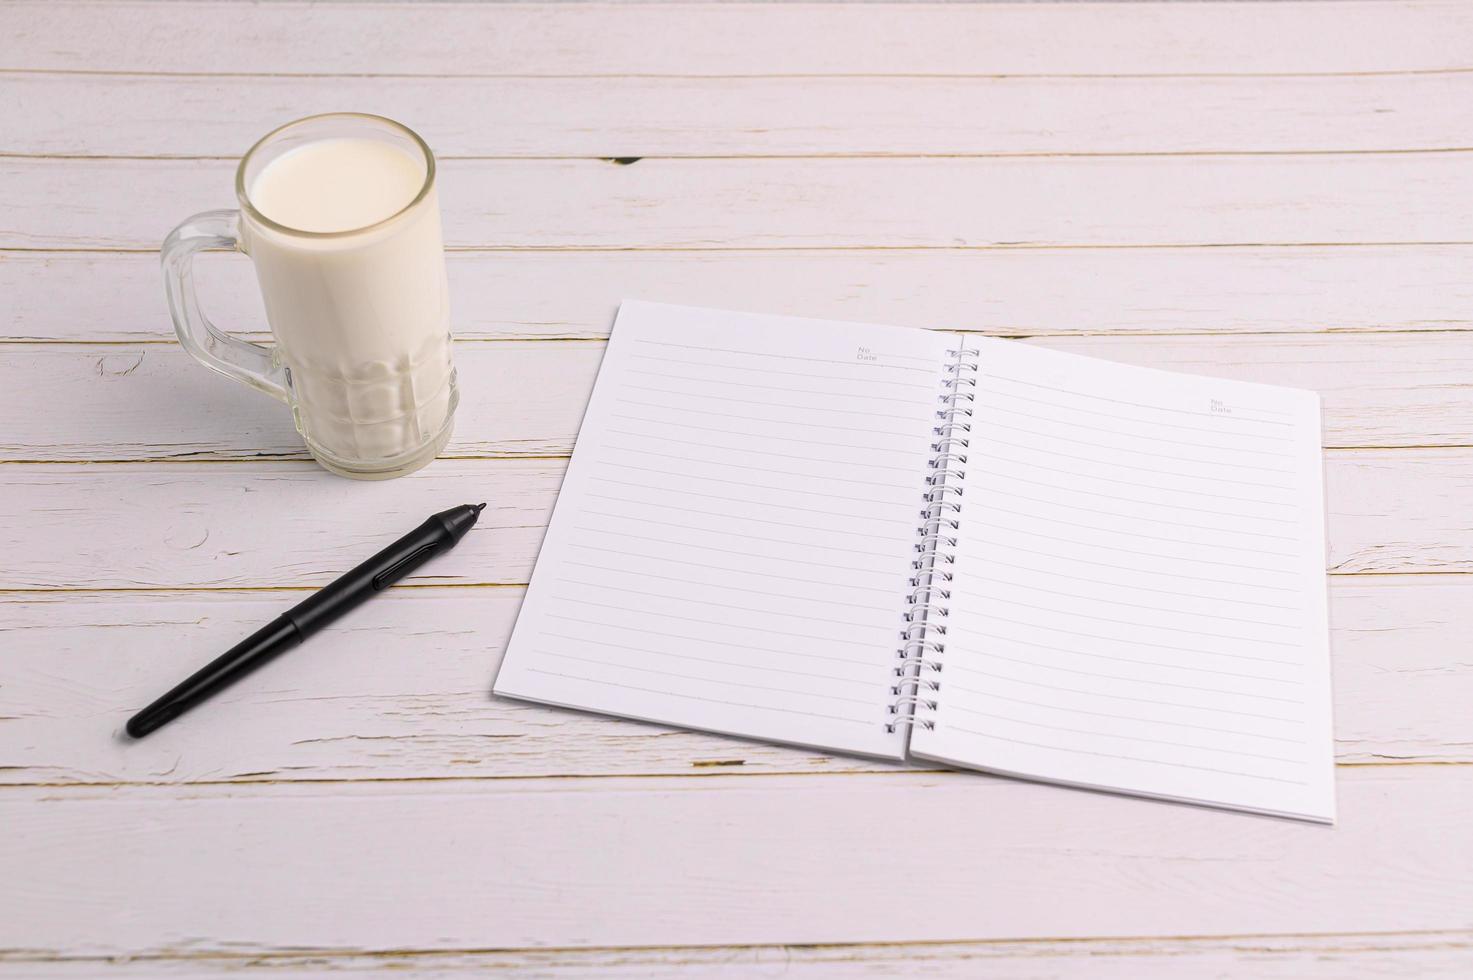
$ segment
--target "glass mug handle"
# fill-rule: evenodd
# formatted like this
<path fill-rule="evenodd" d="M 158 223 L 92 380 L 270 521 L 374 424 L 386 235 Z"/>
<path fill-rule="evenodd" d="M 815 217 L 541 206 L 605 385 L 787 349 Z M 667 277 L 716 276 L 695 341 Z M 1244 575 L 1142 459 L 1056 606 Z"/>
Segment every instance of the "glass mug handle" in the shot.
<path fill-rule="evenodd" d="M 194 254 L 204 249 L 225 248 L 240 251 L 239 225 L 240 215 L 237 210 L 215 210 L 194 215 L 177 226 L 164 241 L 161 252 L 165 288 L 172 320 L 181 344 L 192 356 L 206 366 L 284 402 L 289 402 L 287 372 L 270 348 L 233 337 L 216 327 L 204 313 L 199 303 L 192 272 Z"/>

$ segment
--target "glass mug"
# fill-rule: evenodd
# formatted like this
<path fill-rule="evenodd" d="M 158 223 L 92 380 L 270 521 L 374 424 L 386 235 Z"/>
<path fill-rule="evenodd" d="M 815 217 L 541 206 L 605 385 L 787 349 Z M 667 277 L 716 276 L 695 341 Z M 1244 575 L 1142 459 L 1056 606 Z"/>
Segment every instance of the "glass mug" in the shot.
<path fill-rule="evenodd" d="M 357 479 L 385 479 L 407 474 L 431 461 L 448 442 L 458 397 L 451 355 L 446 274 L 433 154 L 423 140 L 406 126 L 382 117 L 352 112 L 308 117 L 280 127 L 259 140 L 241 160 L 234 180 L 240 210 L 208 211 L 189 218 L 172 231 L 161 248 L 165 287 L 175 330 L 183 347 L 205 366 L 287 403 L 312 456 L 329 471 Z M 275 344 L 274 349 L 235 338 L 216 327 L 201 310 L 191 272 L 195 252 L 221 247 L 240 250 L 252 259 Z M 268 167 L 295 151 L 298 155 L 261 180 Z M 354 216 L 382 217 L 356 226 Z M 292 168 L 302 179 L 292 186 Z"/>

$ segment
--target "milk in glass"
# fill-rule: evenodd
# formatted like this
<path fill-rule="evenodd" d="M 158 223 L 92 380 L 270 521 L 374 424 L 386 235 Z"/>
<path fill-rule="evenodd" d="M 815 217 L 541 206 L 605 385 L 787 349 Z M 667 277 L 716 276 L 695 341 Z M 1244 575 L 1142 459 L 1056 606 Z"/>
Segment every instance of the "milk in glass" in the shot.
<path fill-rule="evenodd" d="M 447 289 L 435 188 L 412 211 L 402 214 L 425 186 L 427 165 L 391 143 L 369 138 L 336 137 L 302 144 L 269 161 L 249 183 L 246 194 L 257 212 L 281 228 L 246 220 L 241 244 L 254 260 L 272 330 L 289 376 L 298 426 L 314 449 L 347 460 L 399 457 L 423 445 L 446 425 L 453 406 L 453 371 L 450 358 Z"/>

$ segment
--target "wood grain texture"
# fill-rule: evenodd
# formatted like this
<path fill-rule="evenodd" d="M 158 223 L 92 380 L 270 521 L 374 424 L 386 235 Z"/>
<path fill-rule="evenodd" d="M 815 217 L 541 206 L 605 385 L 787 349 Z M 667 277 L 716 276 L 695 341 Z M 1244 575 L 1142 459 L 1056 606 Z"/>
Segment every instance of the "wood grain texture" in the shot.
<path fill-rule="evenodd" d="M 452 252 L 447 257 L 455 332 L 462 339 L 582 339 L 607 337 L 620 296 L 738 309 L 754 305 L 754 282 L 765 308 L 797 315 L 911 326 L 982 329 L 1001 335 L 1432 331 L 1473 330 L 1473 246 L 1349 247 L 1202 249 L 841 250 Z M 0 340 L 121 341 L 173 340 L 155 253 L 0 252 L 0 293 L 9 315 L 0 321 Z M 216 320 L 256 340 L 269 336 L 254 273 L 244 255 L 206 255 L 194 266 L 204 304 Z"/>
<path fill-rule="evenodd" d="M 474 559 L 454 557 L 425 566 L 409 577 L 410 583 L 455 585 L 520 584 L 527 581 L 563 475 L 563 459 L 446 459 L 399 481 L 348 486 L 311 463 L 8 464 L 0 468 L 0 480 L 11 506 L 0 509 L 0 550 L 8 556 L 0 572 L 0 590 L 256 588 L 318 588 L 379 547 L 394 528 L 416 526 L 434 502 L 487 500 L 491 503 L 471 537 Z M 1473 493 L 1473 450 L 1331 451 L 1327 456 L 1328 570 L 1338 573 L 1473 572 L 1473 529 L 1467 522 L 1467 503 Z M 36 534 L 45 534 L 47 549 L 28 546 Z"/>
<path fill-rule="evenodd" d="M 1473 903 L 1473 766 L 1395 766 L 1340 770 L 1340 824 L 1330 828 L 957 773 L 367 784 L 17 789 L 0 794 L 0 865 L 24 868 L 0 893 L 0 949 L 43 954 L 63 948 L 73 955 L 501 949 L 505 948 L 830 943 L 1028 938 L 1431 930 L 1468 931 Z M 924 843 L 898 847 L 883 840 L 902 828 L 924 828 Z M 917 884 L 898 900 L 897 877 Z"/>
<path fill-rule="evenodd" d="M 350 76 L 312 78 L 40 74 L 11 76 L 0 83 L 14 107 L 3 145 L 6 154 L 159 157 L 238 157 L 264 133 L 293 118 L 362 105 L 413 126 L 441 157 L 628 157 L 856 155 L 992 155 L 1431 150 L 1473 147 L 1473 117 L 1459 109 L 1473 100 L 1473 73 L 1203 78 L 1186 88 L 1173 78 L 593 78 L 401 78 Z"/>
<path fill-rule="evenodd" d="M 12 551 L 20 563 L 0 572 L 0 589 L 319 588 L 425 519 L 427 513 L 468 501 L 489 503 L 467 541 L 473 543 L 417 570 L 406 581 L 416 584 L 481 585 L 527 582 L 563 476 L 566 460 L 554 459 L 443 460 L 400 480 L 345 485 L 312 462 L 226 464 L 17 465 L 0 468 L 0 478 L 15 507 L 0 509 L 0 550 Z M 42 525 L 58 536 L 54 550 L 33 550 L 22 546 Z M 1466 467 L 1473 475 L 1473 452 Z M 1473 560 L 1472 536 L 1466 549 Z"/>
<path fill-rule="evenodd" d="M 1290 2 L 1265 5 L 1248 16 L 1228 4 L 978 4 L 598 4 L 593 12 L 562 4 L 376 3 L 345 13 L 338 4 L 237 4 L 226 18 L 209 2 L 173 3 L 165 16 L 151 3 L 57 3 L 23 0 L 0 6 L 0 64 L 13 69 L 203 73 L 301 74 L 372 71 L 379 74 L 484 75 L 662 75 L 877 74 L 966 75 L 1230 74 L 1443 71 L 1469 68 L 1465 39 L 1473 28 L 1473 12 L 1457 0 Z"/>
<path fill-rule="evenodd" d="M 0 459 L 54 461 L 107 460 L 304 458 L 305 451 L 284 406 L 208 372 L 175 345 L 0 345 L 0 407 L 9 421 L 0 435 Z M 1087 337 L 1037 337 L 1023 342 L 1145 366 L 1320 390 L 1323 398 L 1326 447 L 1473 446 L 1473 400 L 1467 396 L 1473 371 L 1473 333 L 1449 332 L 1420 335 L 1374 334 Z M 458 343 L 455 354 L 462 396 L 449 456 L 561 455 L 570 452 L 603 350 L 602 342 L 555 342 Z"/>
<path fill-rule="evenodd" d="M 852 158 L 650 159 L 626 166 L 599 160 L 446 160 L 437 171 L 448 247 L 557 248 L 1039 247 L 1050 246 L 1468 243 L 1473 240 L 1473 155 L 1473 151 L 1443 153 L 1070 158 Z M 151 249 L 190 212 L 233 205 L 233 161 L 53 159 L 0 158 L 0 247 L 34 249 Z"/>
<path fill-rule="evenodd" d="M 1331 524 L 1328 565 L 1333 572 L 1412 571 L 1473 572 L 1473 562 L 1460 546 L 1463 528 L 1468 528 L 1468 501 L 1473 498 L 1473 479 L 1460 462 L 1462 450 L 1394 450 L 1352 453 L 1345 457 L 1332 451 L 1326 455 L 1327 518 Z"/>
<path fill-rule="evenodd" d="M 105 962 L 106 976 L 154 978 L 268 976 L 278 980 L 313 980 L 328 974 L 445 980 L 486 973 L 549 980 L 702 978 L 706 980 L 745 980 L 752 977 L 790 977 L 796 980 L 851 980 L 880 977 L 966 980 L 1134 980 L 1157 972 L 1181 980 L 1340 980 L 1353 975 L 1420 980 L 1464 980 L 1473 939 L 1469 932 L 1427 932 L 1393 934 L 1313 936 L 1246 936 L 1218 939 L 1089 939 L 969 943 L 753 946 L 714 948 L 567 950 L 522 950 L 495 952 L 336 955 L 322 954 L 113 960 Z M 102 964 L 95 960 L 0 960 L 0 976 L 12 980 L 68 980 L 95 976 Z"/>
<path fill-rule="evenodd" d="M 1274 3 L 907 4 L 51 3 L 0 3 L 0 342 L 0 591 L 0 617 L 0 976 L 469 975 L 572 977 L 1467 977 L 1473 964 L 1473 731 L 1472 576 L 1473 560 L 1473 351 L 1466 340 L 1473 300 L 1472 6 L 1460 0 L 1339 0 Z M 987 332 L 1126 361 L 1320 389 L 1325 394 L 1332 615 L 1341 824 L 1334 830 L 958 774 L 936 774 L 494 700 L 487 693 L 563 468 L 616 302 L 622 296 Z M 283 410 L 190 364 L 169 341 L 154 249 L 187 212 L 230 205 L 231 158 L 274 121 L 345 105 L 400 115 L 439 149 L 465 402 L 452 458 L 394 484 L 348 485 L 305 463 Z M 433 499 L 492 499 L 493 511 L 460 550 L 192 717 L 131 746 L 113 737 L 128 709 L 367 552 L 390 525 L 417 523 Z M 263 325 L 247 261 L 212 255 L 200 263 L 207 307 L 228 327 Z"/>
<path fill-rule="evenodd" d="M 329 629 L 306 648 L 265 668 L 196 713 L 135 744 L 119 736 L 127 717 L 169 685 L 300 598 L 292 592 L 14 594 L 0 597 L 0 636 L 6 637 L 5 682 L 0 688 L 0 784 L 157 783 L 550 777 L 583 775 L 829 773 L 896 769 L 885 763 L 683 731 L 493 698 L 488 693 L 522 598 L 521 588 L 399 589 Z M 1331 587 L 1337 756 L 1341 763 L 1473 762 L 1473 663 L 1452 653 L 1473 628 L 1473 576 L 1338 576 Z M 442 563 L 474 566 L 486 545 L 472 539 Z"/>

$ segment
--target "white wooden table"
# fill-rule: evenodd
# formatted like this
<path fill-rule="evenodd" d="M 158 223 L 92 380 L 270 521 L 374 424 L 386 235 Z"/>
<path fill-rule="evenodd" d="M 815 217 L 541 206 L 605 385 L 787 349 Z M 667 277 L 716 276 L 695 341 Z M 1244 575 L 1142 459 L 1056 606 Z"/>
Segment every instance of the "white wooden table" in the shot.
<path fill-rule="evenodd" d="M 16 3 L 0 6 L 0 848 L 0 975 L 48 977 L 374 974 L 465 977 L 494 968 L 529 976 L 1469 977 L 1473 959 L 1473 4 L 1457 0 L 1173 4 L 789 5 Z M 617 300 L 622 296 L 995 333 L 1126 361 L 1319 389 L 1324 396 L 1341 824 L 1334 829 L 821 755 L 492 700 L 487 693 L 545 524 Z M 230 206 L 233 159 L 275 123 L 347 107 L 407 121 L 439 151 L 463 401 L 448 458 L 403 481 L 354 485 L 315 468 L 278 405 L 206 373 L 177 348 L 164 309 L 155 249 L 168 229 L 191 211 Z M 118 738 L 125 717 L 189 670 L 430 511 L 471 499 L 493 502 L 479 528 L 451 557 L 196 713 L 136 745 Z M 218 321 L 258 335 L 264 323 L 246 259 L 203 258 L 203 290 Z"/>

